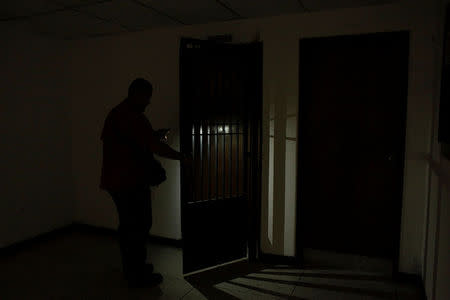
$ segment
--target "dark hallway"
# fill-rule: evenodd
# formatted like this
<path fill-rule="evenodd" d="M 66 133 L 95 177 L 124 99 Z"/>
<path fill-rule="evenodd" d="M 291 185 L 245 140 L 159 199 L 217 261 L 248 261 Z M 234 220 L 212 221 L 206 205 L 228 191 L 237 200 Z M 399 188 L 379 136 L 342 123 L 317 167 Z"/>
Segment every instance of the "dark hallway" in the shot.
<path fill-rule="evenodd" d="M 446 14 L 450 0 L 267 0 L 255 1 L 233 0 L 6 0 L 0 7 L 1 122 L 0 269 L 0 299 L 205 299 L 273 299 L 409 299 L 450 300 L 450 116 L 450 23 Z M 371 37 L 347 44 L 339 42 L 340 38 Z M 108 115 L 128 98 L 118 117 Z M 135 289 L 140 284 L 153 284 L 153 288 Z M 132 82 L 145 83 L 141 92 Z M 108 170 L 102 184 L 103 165 Z M 146 192 L 132 193 L 138 186 Z"/>

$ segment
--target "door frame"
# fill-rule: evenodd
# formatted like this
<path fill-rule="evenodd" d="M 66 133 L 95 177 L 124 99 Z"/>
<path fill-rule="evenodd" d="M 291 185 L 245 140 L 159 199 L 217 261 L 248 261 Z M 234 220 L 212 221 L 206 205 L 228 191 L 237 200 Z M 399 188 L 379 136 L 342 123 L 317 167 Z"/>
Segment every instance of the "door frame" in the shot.
<path fill-rule="evenodd" d="M 250 185 L 248 189 L 248 213 L 249 221 L 247 225 L 247 260 L 252 261 L 257 260 L 260 252 L 260 230 L 261 222 L 260 218 L 261 210 L 261 194 L 262 180 L 261 176 L 262 160 L 262 104 L 263 56 L 263 43 L 258 41 L 248 43 L 244 45 L 254 45 L 255 52 L 255 56 L 257 60 L 256 71 L 258 75 L 257 82 L 257 92 L 255 100 L 252 107 L 253 108 L 249 114 L 253 116 L 249 125 L 249 131 L 252 131 L 248 152 L 243 154 L 249 156 L 248 162 L 248 168 L 247 181 Z M 184 118 L 182 98 L 183 92 L 182 64 L 183 48 L 186 44 L 200 40 L 195 38 L 185 37 L 181 37 L 179 47 L 179 123 L 181 128 L 186 122 Z M 189 183 L 185 182 L 183 174 L 185 172 L 184 168 L 180 164 L 180 203 L 181 231 L 183 234 L 183 226 L 185 226 L 184 205 L 187 201 L 189 189 L 187 186 Z M 201 40 L 207 42 L 221 44 L 220 42 L 208 40 Z M 182 130 L 180 130 L 180 148 L 182 144 Z M 184 240 L 182 236 L 182 248 L 184 248 Z M 201 270 L 192 273 L 203 272 Z M 206 269 L 217 267 L 215 266 Z"/>
<path fill-rule="evenodd" d="M 300 170 L 304 160 L 304 156 L 301 145 L 303 138 L 303 129 L 305 125 L 304 110 L 302 109 L 304 104 L 302 92 L 305 82 L 304 78 L 308 75 L 304 73 L 301 64 L 301 53 L 302 41 L 306 40 L 317 39 L 341 37 L 374 36 L 378 36 L 388 34 L 401 34 L 407 36 L 408 46 L 408 50 L 406 54 L 408 57 L 407 76 L 409 72 L 410 65 L 409 61 L 411 44 L 411 34 L 409 30 L 371 33 L 351 34 L 346 34 L 331 36 L 309 37 L 299 39 L 298 85 L 299 89 L 297 130 L 298 134 L 297 153 L 297 190 L 296 213 L 296 253 L 295 251 L 296 261 L 300 261 L 300 265 L 304 265 L 304 244 L 302 238 L 305 228 L 302 205 L 301 193 L 299 192 L 302 188 L 302 176 L 306 175 Z M 400 200 L 397 207 L 397 219 L 395 233 L 396 231 L 396 238 L 394 244 L 395 251 L 392 260 L 392 276 L 396 278 L 399 274 L 400 242 L 401 234 L 401 226 L 403 202 L 404 190 L 405 166 L 406 138 L 406 130 L 408 98 L 409 75 L 405 83 L 404 91 L 405 103 L 402 123 L 403 125 L 403 151 L 400 158 L 402 170 L 402 175 L 400 189 Z"/>

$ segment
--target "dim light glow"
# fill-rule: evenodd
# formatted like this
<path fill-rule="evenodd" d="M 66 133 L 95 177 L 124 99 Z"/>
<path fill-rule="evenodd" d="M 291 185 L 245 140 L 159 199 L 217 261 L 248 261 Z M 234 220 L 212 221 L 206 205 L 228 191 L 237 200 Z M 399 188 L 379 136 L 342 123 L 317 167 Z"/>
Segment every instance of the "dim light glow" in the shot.
<path fill-rule="evenodd" d="M 231 133 L 230 126 L 231 125 L 218 125 L 217 128 L 217 133 Z M 205 131 L 207 134 L 211 134 L 215 131 L 211 128 L 213 128 L 213 126 L 205 126 Z M 199 130 L 199 134 L 202 135 L 203 135 L 203 126 L 201 126 Z M 195 135 L 195 127 L 193 124 L 192 129 L 192 135 Z"/>
<path fill-rule="evenodd" d="M 229 133 L 230 131 L 230 127 L 229 125 L 226 125 L 222 126 L 218 126 L 218 132 L 221 133 Z"/>

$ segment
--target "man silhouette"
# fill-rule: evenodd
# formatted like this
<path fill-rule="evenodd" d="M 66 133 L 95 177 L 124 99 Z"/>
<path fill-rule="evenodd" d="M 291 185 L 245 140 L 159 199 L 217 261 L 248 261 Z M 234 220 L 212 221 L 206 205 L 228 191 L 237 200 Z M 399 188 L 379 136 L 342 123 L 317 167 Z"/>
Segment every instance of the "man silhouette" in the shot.
<path fill-rule="evenodd" d="M 124 276 L 128 282 L 130 287 L 141 287 L 159 285 L 163 279 L 161 274 L 153 273 L 153 264 L 146 264 L 147 253 L 146 244 L 149 231 L 152 225 L 151 195 L 149 179 L 149 173 L 153 171 L 146 168 L 146 163 L 153 153 L 170 159 L 179 160 L 183 163 L 190 161 L 190 156 L 174 150 L 160 140 L 165 132 L 159 131 L 154 131 L 150 122 L 144 114 L 146 107 L 150 104 L 153 88 L 150 82 L 139 77 L 131 83 L 128 90 L 128 97 L 110 111 L 105 121 L 101 137 L 103 144 L 103 159 L 100 188 L 109 192 L 117 208 L 119 219 L 119 242 Z"/>

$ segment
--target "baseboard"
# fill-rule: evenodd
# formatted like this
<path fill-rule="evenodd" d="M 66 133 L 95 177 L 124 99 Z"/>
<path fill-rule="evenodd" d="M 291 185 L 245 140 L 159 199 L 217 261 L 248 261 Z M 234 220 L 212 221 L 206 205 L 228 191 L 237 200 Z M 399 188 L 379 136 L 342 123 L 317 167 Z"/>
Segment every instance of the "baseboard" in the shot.
<path fill-rule="evenodd" d="M 74 230 L 74 231 L 79 232 L 90 234 L 95 234 L 113 236 L 117 236 L 117 231 L 118 230 L 109 228 L 92 225 L 77 222 L 73 224 Z"/>
<path fill-rule="evenodd" d="M 113 229 L 95 226 L 86 224 L 78 223 L 73 223 L 46 233 L 41 234 L 36 236 L 13 244 L 2 248 L 0 248 L 0 257 L 13 255 L 19 252 L 36 244 L 52 240 L 61 236 L 76 232 L 114 236 L 117 236 L 117 230 Z M 178 248 L 182 248 L 182 239 L 178 240 L 165 237 L 157 236 L 153 235 L 149 235 L 148 238 L 149 242 L 157 244 L 170 246 Z"/>
<path fill-rule="evenodd" d="M 118 233 L 117 230 L 108 228 L 101 227 L 85 224 L 79 223 L 75 223 L 74 225 L 77 231 L 80 231 L 88 233 L 94 233 L 106 235 L 117 236 Z M 148 239 L 149 242 L 155 243 L 157 244 L 170 246 L 178 248 L 182 248 L 182 240 L 173 239 L 165 237 L 153 235 L 149 234 Z"/>
<path fill-rule="evenodd" d="M 150 242 L 162 245 L 171 246 L 177 248 L 182 248 L 183 245 L 182 240 L 183 239 L 175 239 L 159 236 L 149 234 L 149 240 Z"/>
<path fill-rule="evenodd" d="M 70 224 L 65 226 L 36 236 L 22 241 L 17 242 L 5 247 L 0 248 L 0 257 L 13 255 L 18 252 L 27 248 L 33 245 L 52 240 L 52 239 L 71 233 L 74 229 L 74 224 Z"/>

